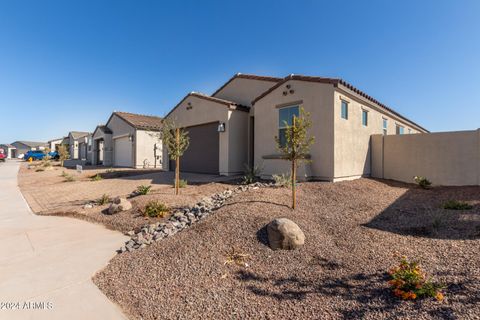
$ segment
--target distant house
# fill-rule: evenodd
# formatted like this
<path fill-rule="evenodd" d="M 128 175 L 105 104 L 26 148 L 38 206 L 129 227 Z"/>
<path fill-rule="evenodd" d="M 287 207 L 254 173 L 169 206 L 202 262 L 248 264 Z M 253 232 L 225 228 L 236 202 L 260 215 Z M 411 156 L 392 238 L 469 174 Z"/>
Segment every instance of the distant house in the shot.
<path fill-rule="evenodd" d="M 162 125 L 162 118 L 154 116 L 143 115 L 124 112 L 113 112 L 106 124 L 97 126 L 93 134 L 93 141 L 92 164 L 97 165 L 138 168 L 149 167 L 162 167 L 162 146 L 158 139 L 158 133 L 161 129 Z"/>
<path fill-rule="evenodd" d="M 69 148 L 70 160 L 81 160 L 87 162 L 91 162 L 92 150 L 92 133 L 88 132 L 71 131 L 68 136 L 69 144 L 68 142 Z"/>
<path fill-rule="evenodd" d="M 5 154 L 7 157 L 7 159 L 13 159 L 17 157 L 16 148 L 16 147 L 10 144 L 1 144 L 0 147 L 0 149 L 3 149 Z"/>
<path fill-rule="evenodd" d="M 61 137 L 63 138 L 55 139 L 51 140 L 47 142 L 49 147 L 50 151 L 58 151 L 58 148 L 62 143 L 64 141 L 65 137 Z"/>
<path fill-rule="evenodd" d="M 43 150 L 47 147 L 47 143 L 43 142 L 22 141 L 16 141 L 11 144 L 11 145 L 16 148 L 16 157 L 23 158 L 23 155 L 27 152 L 31 150 Z"/>

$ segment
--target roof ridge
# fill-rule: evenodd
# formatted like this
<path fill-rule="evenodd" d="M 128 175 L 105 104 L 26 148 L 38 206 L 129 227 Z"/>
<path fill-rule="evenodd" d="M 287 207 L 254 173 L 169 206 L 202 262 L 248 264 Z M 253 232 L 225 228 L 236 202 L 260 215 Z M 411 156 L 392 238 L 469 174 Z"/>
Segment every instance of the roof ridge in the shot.
<path fill-rule="evenodd" d="M 160 116 L 156 115 L 149 115 L 145 114 L 135 113 L 124 111 L 114 111 L 112 112 L 116 114 L 120 113 L 133 115 L 138 116 L 152 117 L 157 118 L 164 119 Z"/>
<path fill-rule="evenodd" d="M 255 80 L 268 81 L 277 82 L 282 80 L 282 78 L 269 76 L 263 76 L 252 74 L 245 74 L 239 72 L 235 74 L 228 80 L 219 88 L 214 92 L 210 95 L 213 97 L 214 96 L 222 90 L 230 83 L 237 78 L 250 79 Z"/>

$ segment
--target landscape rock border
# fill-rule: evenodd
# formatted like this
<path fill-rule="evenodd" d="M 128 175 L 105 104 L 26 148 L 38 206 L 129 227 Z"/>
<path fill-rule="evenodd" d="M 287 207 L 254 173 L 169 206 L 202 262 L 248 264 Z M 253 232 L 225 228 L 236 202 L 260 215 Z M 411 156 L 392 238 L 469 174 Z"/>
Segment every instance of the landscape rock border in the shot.
<path fill-rule="evenodd" d="M 222 207 L 228 199 L 240 193 L 261 188 L 276 187 L 273 182 L 267 183 L 258 182 L 251 184 L 238 186 L 233 189 L 229 189 L 211 196 L 203 198 L 200 202 L 191 207 L 186 207 L 176 210 L 167 222 L 160 222 L 143 226 L 138 232 L 130 231 L 126 234 L 131 237 L 117 252 L 119 253 L 128 252 L 145 247 L 163 239 L 173 235 L 187 228 L 210 215 L 214 211 Z"/>

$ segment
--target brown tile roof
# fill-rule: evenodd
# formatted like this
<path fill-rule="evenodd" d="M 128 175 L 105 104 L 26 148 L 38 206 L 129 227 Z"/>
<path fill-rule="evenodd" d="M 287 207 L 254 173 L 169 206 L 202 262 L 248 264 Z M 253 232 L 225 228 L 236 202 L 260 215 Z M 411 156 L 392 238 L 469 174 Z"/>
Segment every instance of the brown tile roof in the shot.
<path fill-rule="evenodd" d="M 368 100 L 376 104 L 382 108 L 390 112 L 404 120 L 414 125 L 420 129 L 429 132 L 429 131 L 416 123 L 403 116 L 391 108 L 380 102 L 374 98 L 368 95 L 364 92 L 354 87 L 354 86 L 339 78 L 331 78 L 310 76 L 298 75 L 291 74 L 263 93 L 252 101 L 252 105 L 253 105 L 267 95 L 288 81 L 293 80 L 331 84 L 337 87 L 340 85 L 350 90 Z"/>
<path fill-rule="evenodd" d="M 191 92 L 185 96 L 165 117 L 166 118 L 178 107 L 189 97 L 191 96 L 210 101 L 227 106 L 229 108 L 236 110 L 248 112 L 250 108 L 234 102 L 227 100 L 214 97 L 210 96 L 209 95 L 197 92 Z"/>
<path fill-rule="evenodd" d="M 162 118 L 157 116 L 153 116 L 136 114 L 125 112 L 114 112 L 111 116 L 116 115 L 133 127 L 137 129 L 159 131 L 162 127 Z"/>
<path fill-rule="evenodd" d="M 278 82 L 283 80 L 283 78 L 274 77 L 266 76 L 262 76 L 250 74 L 246 74 L 238 73 L 232 77 L 218 89 L 210 96 L 214 96 L 218 93 L 228 85 L 235 79 L 238 78 L 255 80 L 266 81 L 274 82 Z"/>

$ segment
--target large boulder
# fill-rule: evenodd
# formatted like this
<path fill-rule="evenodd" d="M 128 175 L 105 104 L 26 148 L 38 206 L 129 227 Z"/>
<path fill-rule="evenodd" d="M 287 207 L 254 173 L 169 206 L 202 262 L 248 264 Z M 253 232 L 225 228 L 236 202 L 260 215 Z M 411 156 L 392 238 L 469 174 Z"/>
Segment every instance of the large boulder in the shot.
<path fill-rule="evenodd" d="M 279 249 L 288 250 L 293 250 L 299 248 L 304 245 L 305 236 L 303 232 L 296 223 L 288 219 L 284 218 L 278 218 L 270 222 L 267 226 L 267 232 L 269 244 L 271 249 L 275 250 Z"/>
<path fill-rule="evenodd" d="M 108 210 L 109 215 L 110 214 L 114 214 L 123 211 L 129 210 L 132 208 L 132 204 L 125 198 L 118 197 L 114 199 Z"/>

